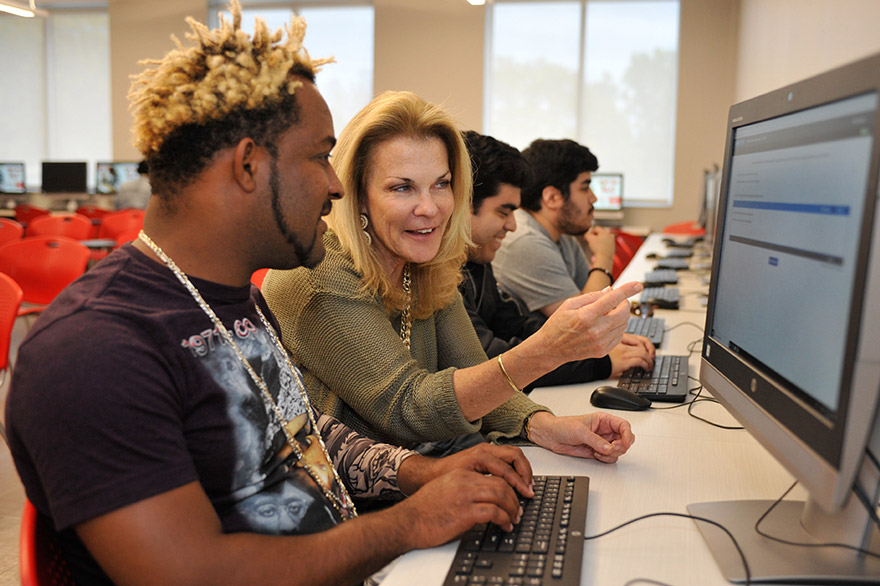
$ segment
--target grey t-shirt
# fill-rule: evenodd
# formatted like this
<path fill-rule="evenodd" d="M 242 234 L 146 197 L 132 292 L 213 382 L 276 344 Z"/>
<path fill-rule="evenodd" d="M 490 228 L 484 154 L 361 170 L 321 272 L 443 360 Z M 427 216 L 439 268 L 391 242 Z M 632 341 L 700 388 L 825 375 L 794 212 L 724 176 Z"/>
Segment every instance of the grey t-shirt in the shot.
<path fill-rule="evenodd" d="M 519 208 L 515 213 L 517 228 L 506 236 L 492 263 L 496 278 L 502 289 L 522 301 L 531 312 L 546 306 L 579 294 L 585 285 L 589 275 L 589 267 L 583 251 L 576 237 L 562 234 L 558 243 L 553 241 L 549 234 L 531 214 Z"/>

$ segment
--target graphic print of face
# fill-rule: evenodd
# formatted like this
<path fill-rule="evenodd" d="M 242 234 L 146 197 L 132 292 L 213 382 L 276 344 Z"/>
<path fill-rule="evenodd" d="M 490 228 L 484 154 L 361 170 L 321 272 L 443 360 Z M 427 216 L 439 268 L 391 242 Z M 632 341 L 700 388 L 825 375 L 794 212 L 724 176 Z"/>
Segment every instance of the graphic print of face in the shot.
<path fill-rule="evenodd" d="M 305 492 L 300 490 L 290 483 L 284 482 L 278 485 L 277 491 L 265 491 L 247 500 L 242 509 L 250 521 L 255 532 L 264 534 L 275 535 L 289 534 L 296 531 L 313 502 L 314 498 Z"/>

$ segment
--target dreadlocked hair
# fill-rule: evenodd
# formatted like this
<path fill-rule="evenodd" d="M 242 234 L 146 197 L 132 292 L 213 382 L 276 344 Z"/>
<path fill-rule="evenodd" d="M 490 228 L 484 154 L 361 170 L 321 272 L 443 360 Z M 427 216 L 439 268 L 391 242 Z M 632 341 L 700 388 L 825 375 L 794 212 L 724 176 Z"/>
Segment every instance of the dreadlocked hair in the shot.
<path fill-rule="evenodd" d="M 177 47 L 160 60 L 143 60 L 140 64 L 149 67 L 134 77 L 129 95 L 134 121 L 134 143 L 149 165 L 152 191 L 159 196 L 172 195 L 192 181 L 205 167 L 218 151 L 234 145 L 247 136 L 274 154 L 276 137 L 298 121 L 295 92 L 306 80 L 313 82 L 316 72 L 332 59 L 312 60 L 303 45 L 306 26 L 304 18 L 294 16 L 284 28 L 270 33 L 264 21 L 256 18 L 253 38 L 241 29 L 241 9 L 238 0 L 231 0 L 232 22 L 220 15 L 220 27 L 212 30 L 190 17 L 185 20 L 192 30 L 185 36 L 196 44 L 187 48 L 173 35 L 172 39 Z"/>

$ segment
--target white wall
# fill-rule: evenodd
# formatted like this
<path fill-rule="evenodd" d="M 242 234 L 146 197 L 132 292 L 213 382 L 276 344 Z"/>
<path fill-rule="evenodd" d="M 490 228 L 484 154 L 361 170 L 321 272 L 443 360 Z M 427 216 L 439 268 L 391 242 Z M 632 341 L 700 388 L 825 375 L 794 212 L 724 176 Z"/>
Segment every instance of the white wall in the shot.
<path fill-rule="evenodd" d="M 736 101 L 744 100 L 857 59 L 880 51 L 880 0 L 741 0 L 736 89 Z"/>

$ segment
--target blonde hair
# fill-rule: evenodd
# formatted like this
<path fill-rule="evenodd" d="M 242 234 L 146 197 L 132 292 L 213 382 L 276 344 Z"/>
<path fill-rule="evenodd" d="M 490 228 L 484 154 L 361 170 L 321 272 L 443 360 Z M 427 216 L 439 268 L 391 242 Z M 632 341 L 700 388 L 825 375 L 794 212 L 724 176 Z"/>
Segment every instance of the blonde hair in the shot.
<path fill-rule="evenodd" d="M 185 35 L 196 44 L 187 48 L 172 35 L 176 48 L 160 60 L 141 60 L 147 68 L 134 77 L 129 95 L 134 121 L 133 142 L 149 163 L 151 184 L 157 179 L 163 189 L 171 192 L 197 174 L 218 150 L 230 146 L 245 137 L 251 137 L 259 144 L 272 144 L 279 133 L 298 121 L 294 92 L 303 82 L 298 75 L 312 82 L 319 67 L 333 59 L 312 60 L 302 44 L 307 24 L 303 18 L 295 17 L 282 29 L 270 33 L 264 21 L 256 18 L 253 39 L 241 29 L 241 10 L 238 0 L 231 0 L 232 23 L 221 15 L 219 28 L 212 30 L 190 17 L 185 20 L 193 30 Z"/>
<path fill-rule="evenodd" d="M 333 154 L 333 166 L 345 188 L 347 196 L 335 203 L 327 221 L 338 237 L 343 249 L 351 255 L 356 269 L 364 275 L 364 292 L 381 297 L 388 311 L 403 309 L 405 302 L 404 294 L 388 277 L 374 249 L 363 238 L 360 222 L 361 205 L 366 199 L 366 180 L 372 155 L 381 144 L 396 137 L 439 138 L 444 144 L 448 154 L 454 203 L 453 211 L 447 223 L 438 253 L 432 260 L 412 267 L 413 296 L 412 317 L 423 320 L 452 301 L 461 280 L 461 268 L 466 259 L 467 247 L 471 246 L 470 233 L 470 209 L 472 190 L 472 180 L 470 160 L 462 136 L 450 116 L 441 108 L 410 92 L 385 92 L 375 98 L 353 118 L 341 133 Z"/>

